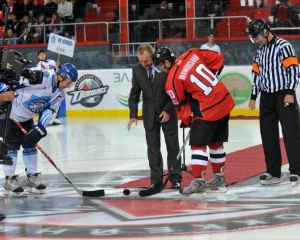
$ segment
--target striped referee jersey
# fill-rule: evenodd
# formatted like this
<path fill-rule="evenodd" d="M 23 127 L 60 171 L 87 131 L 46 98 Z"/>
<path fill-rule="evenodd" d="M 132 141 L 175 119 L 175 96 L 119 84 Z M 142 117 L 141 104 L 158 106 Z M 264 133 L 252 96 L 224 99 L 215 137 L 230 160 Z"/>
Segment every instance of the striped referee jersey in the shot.
<path fill-rule="evenodd" d="M 292 45 L 287 41 L 281 38 L 274 36 L 270 43 L 266 45 L 261 45 L 256 54 L 254 60 L 252 67 L 252 72 L 253 82 L 251 98 L 255 100 L 260 92 L 261 91 L 268 93 L 275 93 L 283 90 L 287 94 L 294 94 L 299 82 L 300 73 L 299 72 L 299 65 L 297 57 L 294 49 Z"/>

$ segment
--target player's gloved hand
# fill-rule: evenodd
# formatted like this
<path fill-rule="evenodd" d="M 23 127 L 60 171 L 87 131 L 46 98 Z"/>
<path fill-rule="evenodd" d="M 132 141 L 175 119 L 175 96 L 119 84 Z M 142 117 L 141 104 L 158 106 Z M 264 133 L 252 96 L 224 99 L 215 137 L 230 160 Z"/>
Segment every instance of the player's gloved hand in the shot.
<path fill-rule="evenodd" d="M 190 128 L 191 126 L 192 120 L 192 116 L 189 117 L 189 118 L 184 121 L 181 121 L 180 126 L 180 128 Z"/>
<path fill-rule="evenodd" d="M 25 138 L 22 146 L 24 147 L 22 148 L 31 148 L 35 146 L 40 140 L 41 139 L 47 135 L 47 132 L 43 125 L 37 124 L 39 125 L 35 125 L 32 129 L 30 129 L 26 137 Z"/>

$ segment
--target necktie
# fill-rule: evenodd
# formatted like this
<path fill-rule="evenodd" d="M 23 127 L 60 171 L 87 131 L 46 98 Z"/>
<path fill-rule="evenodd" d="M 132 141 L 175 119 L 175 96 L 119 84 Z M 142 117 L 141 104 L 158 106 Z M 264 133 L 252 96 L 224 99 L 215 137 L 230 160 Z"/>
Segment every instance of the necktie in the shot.
<path fill-rule="evenodd" d="M 154 82 L 154 79 L 152 71 L 152 67 L 149 67 L 148 70 L 148 77 L 152 87 L 153 84 Z"/>

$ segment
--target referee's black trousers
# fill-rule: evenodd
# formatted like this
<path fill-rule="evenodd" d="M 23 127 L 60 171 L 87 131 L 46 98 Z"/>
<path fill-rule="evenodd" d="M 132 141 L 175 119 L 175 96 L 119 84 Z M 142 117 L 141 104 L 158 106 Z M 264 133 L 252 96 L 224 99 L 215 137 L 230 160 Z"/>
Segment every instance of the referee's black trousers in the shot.
<path fill-rule="evenodd" d="M 289 163 L 289 168 L 290 174 L 295 174 L 300 176 L 300 128 L 299 107 L 295 96 L 294 95 L 295 103 L 285 107 L 284 104 L 284 100 L 285 94 L 280 95 L 275 93 L 271 94 L 262 92 L 260 102 L 260 129 L 262 140 L 265 157 L 267 172 L 268 173 L 275 177 L 281 177 L 281 171 L 282 159 L 280 147 L 280 138 L 279 121 L 281 126 L 284 143 Z"/>

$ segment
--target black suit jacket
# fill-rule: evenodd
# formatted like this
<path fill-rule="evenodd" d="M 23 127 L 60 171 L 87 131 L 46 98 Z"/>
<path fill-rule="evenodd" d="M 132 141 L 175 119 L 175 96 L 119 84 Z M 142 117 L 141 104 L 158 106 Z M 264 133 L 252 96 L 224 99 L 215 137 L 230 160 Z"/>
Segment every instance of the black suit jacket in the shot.
<path fill-rule="evenodd" d="M 24 40 L 24 36 L 19 39 L 18 44 L 33 44 L 34 42 L 34 38 L 30 33 L 28 36 L 27 34 L 26 40 Z"/>
<path fill-rule="evenodd" d="M 137 118 L 138 110 L 138 105 L 141 92 L 143 101 L 142 107 L 143 121 L 145 129 L 151 130 L 156 112 L 159 114 L 163 111 L 166 111 L 170 116 L 170 118 L 177 118 L 176 113 L 170 102 L 170 99 L 165 90 L 165 85 L 167 77 L 166 73 L 155 71 L 154 77 L 153 92 L 151 85 L 147 72 L 146 68 L 139 63 L 132 67 L 132 87 L 130 92 L 129 99 L 130 118 Z"/>

